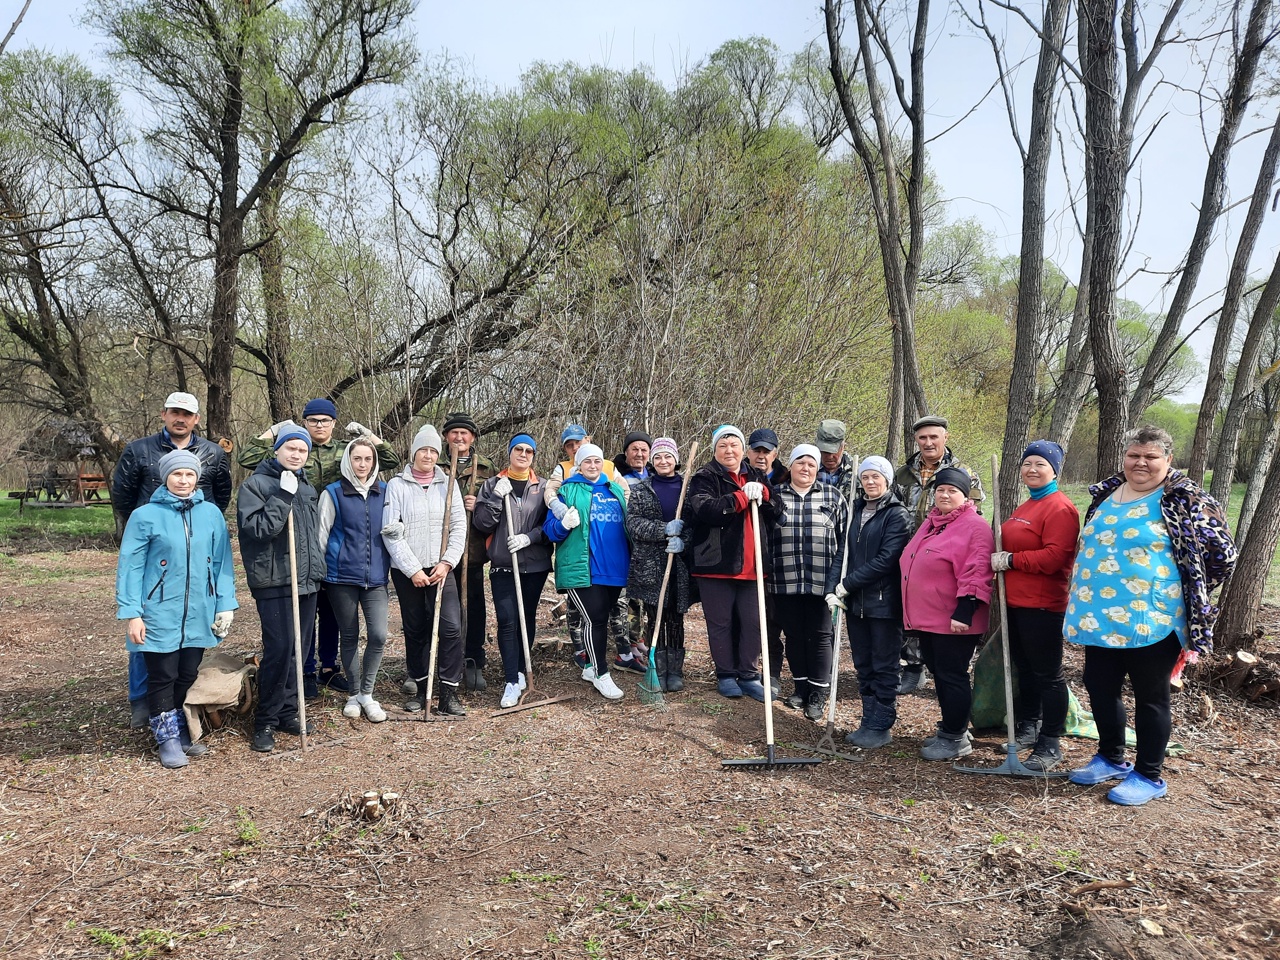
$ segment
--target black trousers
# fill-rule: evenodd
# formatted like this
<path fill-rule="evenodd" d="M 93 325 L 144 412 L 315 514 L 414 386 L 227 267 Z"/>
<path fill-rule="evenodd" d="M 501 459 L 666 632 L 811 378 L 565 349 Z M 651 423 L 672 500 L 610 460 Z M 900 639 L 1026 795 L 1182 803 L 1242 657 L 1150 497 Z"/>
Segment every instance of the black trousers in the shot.
<path fill-rule="evenodd" d="M 294 628 L 291 596 L 287 596 L 265 599 L 255 598 L 262 629 L 263 653 L 258 673 L 259 700 L 255 718 L 255 730 L 278 726 L 298 716 L 298 696 L 294 642 Z M 317 592 L 299 595 L 299 604 L 303 651 L 308 648 L 315 630 Z"/>
<path fill-rule="evenodd" d="M 821 596 L 793 594 L 774 594 L 775 613 L 786 639 L 785 652 L 792 677 L 797 681 L 807 681 L 816 692 L 823 693 L 829 691 L 833 649 L 833 624 L 830 610 Z"/>
<path fill-rule="evenodd" d="M 1018 722 L 1041 722 L 1041 735 L 1060 738 L 1064 735 L 1069 699 L 1063 668 L 1063 613 L 1043 609 L 1008 607 L 1008 622 L 1011 659 L 1018 672 L 1019 688 L 1015 704 L 1015 717 Z"/>
<path fill-rule="evenodd" d="M 608 641 L 608 621 L 616 608 L 622 588 L 617 586 L 593 585 L 587 587 L 570 589 L 568 593 L 568 603 L 577 610 L 582 618 L 585 649 L 598 677 L 602 677 L 609 672 Z"/>
<path fill-rule="evenodd" d="M 757 587 L 755 581 L 701 576 L 699 583 L 703 612 L 707 627 L 708 643 L 718 678 L 733 677 L 746 680 L 760 680 L 761 639 Z"/>
<path fill-rule="evenodd" d="M 393 569 L 392 575 L 400 608 L 405 641 L 407 671 L 410 678 L 418 682 L 420 690 L 424 694 L 429 664 L 436 599 L 439 585 L 417 587 L 401 571 Z M 446 576 L 443 582 L 439 628 L 440 646 L 437 655 L 437 676 L 441 682 L 456 686 L 461 682 L 463 671 L 463 646 L 457 585 L 452 576 Z"/>
<path fill-rule="evenodd" d="M 149 715 L 154 717 L 171 710 L 182 708 L 189 688 L 195 682 L 204 653 L 204 647 L 188 647 L 165 653 L 142 652 L 147 667 L 148 681 L 147 695 Z"/>
<path fill-rule="evenodd" d="M 884 707 L 896 712 L 896 702 L 901 670 L 899 659 L 902 643 L 902 630 L 900 621 L 888 618 L 846 617 L 845 622 L 849 634 L 851 653 L 859 684 L 859 693 L 862 698 L 873 698 Z"/>
<path fill-rule="evenodd" d="M 1123 686 L 1127 676 L 1133 689 L 1135 704 L 1134 726 L 1136 737 L 1135 771 L 1151 780 L 1159 781 L 1172 727 L 1170 700 L 1172 671 L 1182 648 L 1174 633 L 1157 643 L 1139 648 L 1113 648 L 1086 646 L 1083 678 L 1099 735 L 1099 753 L 1116 765 L 1124 760 L 1125 708 L 1123 700 Z"/>
<path fill-rule="evenodd" d="M 465 659 L 473 659 L 479 667 L 485 665 L 487 656 L 485 648 L 487 621 L 484 580 L 484 564 L 471 563 L 466 567 L 467 575 L 466 596 L 462 598 L 462 565 L 451 571 L 456 584 L 459 597 L 464 602 L 465 616 Z"/>
<path fill-rule="evenodd" d="M 664 600 L 664 608 L 658 633 L 652 646 L 670 649 L 685 649 L 685 632 L 684 615 L 678 612 L 675 584 L 670 584 Z M 646 640 L 652 632 L 658 609 L 656 604 L 643 604 L 644 617 L 646 628 Z"/>
<path fill-rule="evenodd" d="M 769 654 L 771 676 L 775 678 L 780 677 L 784 658 L 784 649 L 782 633 L 782 627 L 777 618 L 775 594 L 766 593 L 766 602 L 765 606 L 766 618 L 765 628 Z"/>
<path fill-rule="evenodd" d="M 969 667 L 981 639 L 978 635 L 935 634 L 921 631 L 920 636 L 920 650 L 924 663 L 934 677 L 941 714 L 942 732 L 952 739 L 962 737 L 968 728 L 972 703 L 972 691 L 969 673 Z"/>
<path fill-rule="evenodd" d="M 321 584 L 316 607 L 319 623 L 313 634 L 313 640 L 305 646 L 304 674 L 313 674 L 317 673 L 317 653 L 321 669 L 335 669 L 338 663 L 340 640 L 340 634 L 337 620 L 324 585 Z"/>
<path fill-rule="evenodd" d="M 514 573 L 510 570 L 493 569 L 490 576 L 492 593 L 497 623 L 497 643 L 502 660 L 505 683 L 516 683 L 520 672 L 525 670 L 524 652 L 519 629 L 519 611 Z M 549 571 L 521 572 L 520 584 L 525 616 L 525 630 L 531 649 L 535 638 L 538 603 Z"/>

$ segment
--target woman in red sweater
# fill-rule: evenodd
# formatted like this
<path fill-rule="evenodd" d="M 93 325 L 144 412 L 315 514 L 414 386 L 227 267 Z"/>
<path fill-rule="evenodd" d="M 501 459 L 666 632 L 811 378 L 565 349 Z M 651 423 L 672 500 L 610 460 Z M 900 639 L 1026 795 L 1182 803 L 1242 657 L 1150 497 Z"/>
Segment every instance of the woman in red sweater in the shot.
<path fill-rule="evenodd" d="M 1001 527 L 1003 552 L 992 555 L 992 569 L 1005 572 L 1010 651 L 1020 681 L 1015 705 L 1016 739 L 1020 746 L 1033 749 L 1024 764 L 1032 769 L 1048 771 L 1063 761 L 1058 739 L 1064 734 L 1069 695 L 1063 671 L 1063 620 L 1068 601 L 1068 589 L 1080 527 L 1079 510 L 1057 486 L 1064 455 L 1061 446 L 1049 440 L 1035 440 L 1024 450 L 1020 477 L 1030 490 L 1030 498 L 1020 505 Z"/>

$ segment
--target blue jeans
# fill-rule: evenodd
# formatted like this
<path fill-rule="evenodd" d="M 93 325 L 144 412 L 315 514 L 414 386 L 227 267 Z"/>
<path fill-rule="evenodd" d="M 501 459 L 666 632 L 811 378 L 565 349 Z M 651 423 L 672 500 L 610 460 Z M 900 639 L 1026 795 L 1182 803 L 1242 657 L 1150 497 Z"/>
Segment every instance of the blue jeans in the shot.
<path fill-rule="evenodd" d="M 327 583 L 323 592 L 327 596 L 338 628 L 343 669 L 348 679 L 352 695 L 359 694 L 372 695 L 378 670 L 382 660 L 387 639 L 389 599 L 386 585 L 366 588 L 354 585 Z M 360 633 L 360 611 L 364 612 L 367 639 L 363 659 L 358 657 Z"/>
<path fill-rule="evenodd" d="M 128 656 L 128 679 L 129 701 L 145 700 L 148 696 L 148 674 L 144 654 L 140 651 L 129 651 Z"/>
<path fill-rule="evenodd" d="M 491 588 L 497 622 L 497 642 L 502 659 L 505 683 L 516 683 L 520 672 L 525 668 L 523 647 L 519 633 L 519 608 L 517 602 L 514 573 L 509 570 L 493 569 L 490 576 Z M 521 574 L 521 590 L 525 615 L 525 632 L 531 647 L 535 636 L 537 607 L 549 570 Z"/>

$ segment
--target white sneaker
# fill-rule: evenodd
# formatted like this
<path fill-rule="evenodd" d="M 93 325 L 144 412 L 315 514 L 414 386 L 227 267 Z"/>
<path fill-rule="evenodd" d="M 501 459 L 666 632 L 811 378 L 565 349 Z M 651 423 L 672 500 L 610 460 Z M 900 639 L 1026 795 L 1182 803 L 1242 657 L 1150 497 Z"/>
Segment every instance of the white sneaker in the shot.
<path fill-rule="evenodd" d="M 615 700 L 621 699 L 624 695 L 623 691 L 619 689 L 609 673 L 607 673 L 603 676 L 592 680 L 593 685 L 606 699 Z"/>
<path fill-rule="evenodd" d="M 379 702 L 373 699 L 371 695 L 360 695 L 359 700 L 361 707 L 365 716 L 370 722 L 377 723 L 381 723 L 387 719 L 387 715 L 381 706 Z"/>
<path fill-rule="evenodd" d="M 521 694 L 524 689 L 522 685 L 514 683 L 507 683 L 505 687 L 504 693 L 500 701 L 500 707 L 504 709 L 510 708 L 517 705 Z"/>
<path fill-rule="evenodd" d="M 527 687 L 526 675 L 522 672 L 518 672 L 518 681 L 517 685 L 521 691 L 524 691 Z"/>
<path fill-rule="evenodd" d="M 581 675 L 582 680 L 589 682 L 595 682 L 597 678 L 596 670 L 593 666 L 589 665 L 583 668 Z"/>
<path fill-rule="evenodd" d="M 351 696 L 341 710 L 343 716 L 350 719 L 358 719 L 361 715 L 361 706 L 357 697 Z"/>

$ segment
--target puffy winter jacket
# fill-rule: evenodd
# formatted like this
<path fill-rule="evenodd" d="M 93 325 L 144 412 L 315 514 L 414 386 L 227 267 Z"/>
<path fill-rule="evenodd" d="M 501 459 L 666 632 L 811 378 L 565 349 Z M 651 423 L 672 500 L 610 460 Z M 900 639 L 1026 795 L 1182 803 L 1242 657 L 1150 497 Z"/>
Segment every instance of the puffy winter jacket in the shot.
<path fill-rule="evenodd" d="M 450 482 L 446 472 L 437 467 L 427 490 L 413 476 L 411 467 L 407 467 L 387 484 L 383 530 L 389 524 L 402 523 L 404 530 L 395 534 L 384 533 L 383 538 L 394 566 L 409 578 L 421 571 L 429 572 L 441 561 L 448 563 L 451 569 L 457 567 L 462 558 L 469 524 L 460 489 Z M 441 546 L 444 537 L 445 495 L 452 486 L 447 544 L 442 557 Z"/>
<path fill-rule="evenodd" d="M 124 532 L 118 562 L 116 588 L 117 619 L 142 618 L 146 629 L 142 645 L 127 644 L 129 650 L 164 653 L 188 647 L 214 647 L 219 641 L 210 631 L 216 613 L 237 609 L 231 551 L 226 521 L 216 506 L 205 501 L 199 489 L 188 499 L 179 498 L 163 486 L 154 492 L 150 502 L 132 512 Z"/>
<path fill-rule="evenodd" d="M 327 486 L 320 494 L 318 543 L 325 554 L 325 582 L 358 586 L 368 588 L 388 584 L 390 560 L 381 536 L 385 501 L 385 485 L 377 479 L 379 463 L 375 452 L 371 483 L 361 482 L 352 469 L 349 443 L 341 460 L 342 479 Z"/>
<path fill-rule="evenodd" d="M 552 547 L 542 528 L 547 511 L 543 497 L 545 481 L 531 472 L 522 497 L 511 496 L 514 529 L 508 529 L 504 501 L 493 492 L 499 477 L 507 477 L 507 471 L 503 470 L 483 483 L 479 490 L 472 518 L 472 526 L 487 538 L 487 555 L 495 569 L 512 570 L 512 560 L 506 541 L 514 533 L 522 533 L 530 536 L 530 544 L 518 553 L 521 572 L 544 572 L 552 569 Z"/>
<path fill-rule="evenodd" d="M 754 544 L 748 545 L 745 518 L 750 515 L 740 486 L 726 468 L 713 459 L 695 473 L 691 479 L 686 501 L 686 514 L 691 524 L 692 575 L 738 576 L 743 572 L 747 549 L 754 549 Z M 761 522 L 761 545 L 765 575 L 770 569 L 770 536 L 779 511 L 775 497 L 771 494 L 759 507 Z M 739 470 L 739 479 L 764 483 L 768 487 L 767 477 L 744 460 Z"/>
<path fill-rule="evenodd" d="M 631 563 L 627 587 L 627 596 L 650 606 L 656 606 L 667 559 L 671 555 L 666 552 L 668 538 L 665 533 L 666 519 L 651 478 L 633 485 L 626 518 L 626 529 L 632 544 Z M 692 585 L 688 565 L 689 547 L 687 537 L 685 549 L 681 554 L 675 554 L 667 589 L 669 595 L 674 595 L 677 612 L 682 614 L 687 611 L 693 601 Z"/>
<path fill-rule="evenodd" d="M 317 592 L 325 571 L 325 559 L 318 542 L 317 492 L 304 477 L 300 477 L 297 493 L 290 494 L 281 488 L 279 479 L 284 469 L 275 457 L 261 463 L 239 489 L 237 501 L 237 519 L 242 560 L 251 592 L 258 599 L 269 599 L 290 595 L 291 585 L 287 520 L 291 513 L 294 517 L 295 547 L 298 591 L 301 595 Z"/>
<path fill-rule="evenodd" d="M 950 623 L 960 598 L 974 595 L 980 602 L 965 635 L 983 635 L 989 623 L 989 604 L 993 590 L 993 574 L 989 560 L 995 546 L 992 528 L 976 513 L 972 500 L 968 500 L 946 515 L 932 509 L 903 552 L 900 562 L 904 623 L 905 629 L 950 635 Z"/>
<path fill-rule="evenodd" d="M 113 510 L 125 522 L 134 510 L 149 502 L 154 492 L 165 485 L 159 471 L 159 460 L 175 448 L 167 432 L 163 430 L 156 434 L 133 441 L 126 446 L 112 474 L 111 495 Z M 199 486 L 204 500 L 215 505 L 219 511 L 225 512 L 232 499 L 232 485 L 229 457 L 218 443 L 193 434 L 187 449 L 198 457 L 202 466 Z"/>
<path fill-rule="evenodd" d="M 902 605 L 899 560 L 912 534 L 910 516 L 901 501 L 891 493 L 886 493 L 884 500 L 864 525 L 860 522 L 868 501 L 863 496 L 855 501 L 847 536 L 827 583 L 827 593 L 834 592 L 846 550 L 850 556 L 843 582 L 848 594 L 845 600 L 848 616 L 891 619 L 901 619 Z"/>

